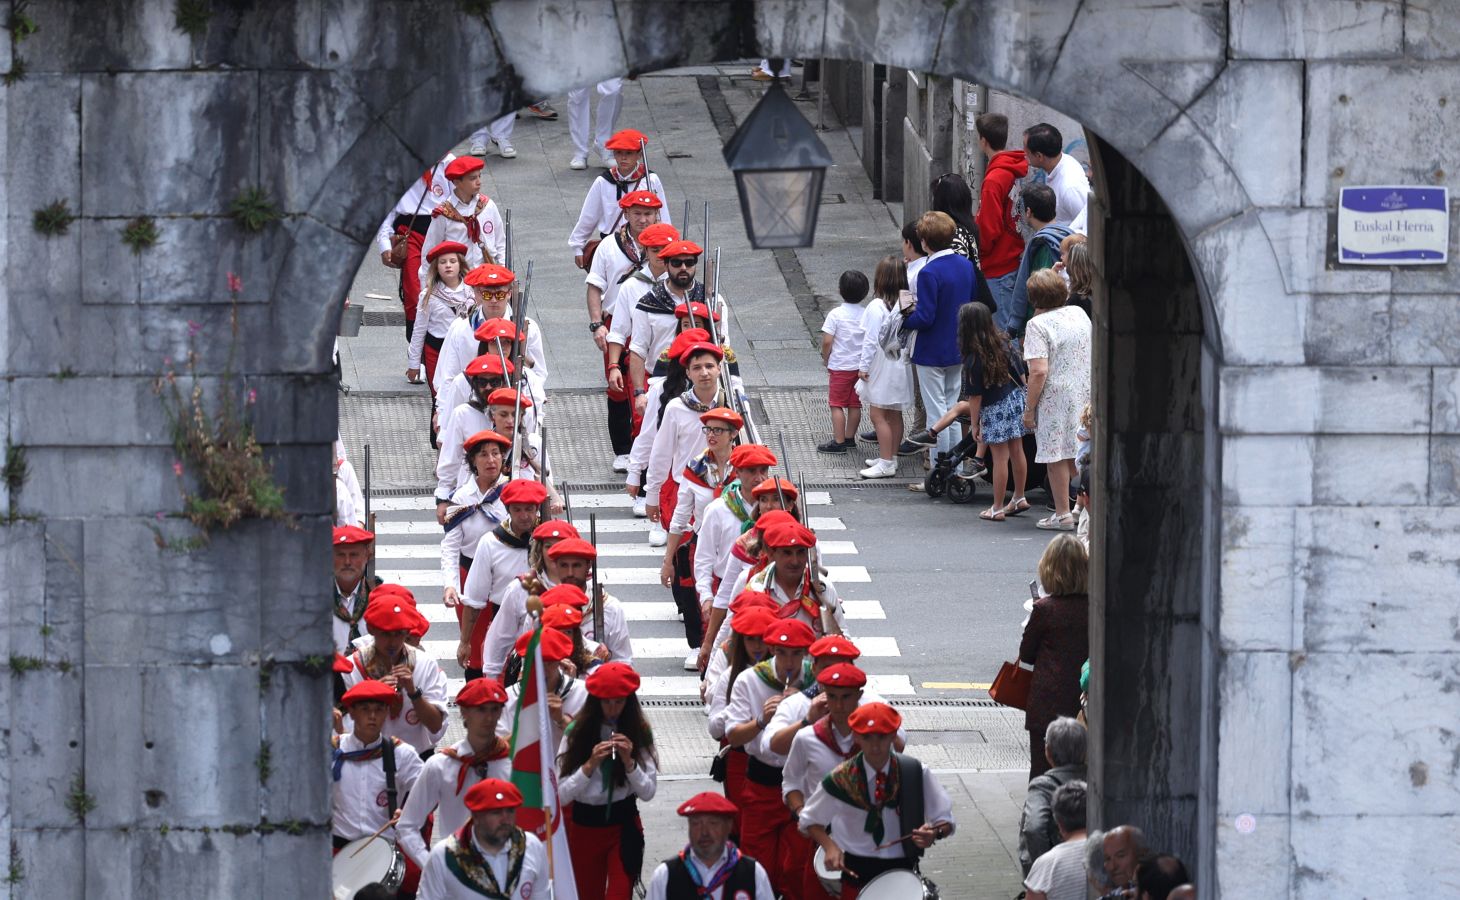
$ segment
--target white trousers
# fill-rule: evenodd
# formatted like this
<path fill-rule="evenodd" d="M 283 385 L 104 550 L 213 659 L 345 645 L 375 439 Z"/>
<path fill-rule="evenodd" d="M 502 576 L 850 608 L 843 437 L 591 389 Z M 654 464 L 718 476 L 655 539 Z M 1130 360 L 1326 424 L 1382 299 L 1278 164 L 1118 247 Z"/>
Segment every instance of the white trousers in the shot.
<path fill-rule="evenodd" d="M 790 58 L 785 58 L 783 62 L 780 73 L 771 73 L 771 61 L 768 59 L 762 59 L 757 67 L 768 74 L 773 74 L 781 78 L 790 78 L 792 74 L 792 62 Z"/>
<path fill-rule="evenodd" d="M 599 98 L 597 106 L 597 126 L 593 131 L 593 147 L 596 153 L 603 153 L 603 145 L 613 135 L 622 104 L 622 78 L 613 78 L 597 84 L 596 89 Z M 589 151 L 590 115 L 590 99 L 587 87 L 569 91 L 567 96 L 570 136 L 577 154 L 586 157 Z"/>
<path fill-rule="evenodd" d="M 486 144 L 492 141 L 505 141 L 509 142 L 515 126 L 516 110 L 490 123 L 485 127 L 474 132 L 471 138 L 472 143 L 478 143 Z"/>

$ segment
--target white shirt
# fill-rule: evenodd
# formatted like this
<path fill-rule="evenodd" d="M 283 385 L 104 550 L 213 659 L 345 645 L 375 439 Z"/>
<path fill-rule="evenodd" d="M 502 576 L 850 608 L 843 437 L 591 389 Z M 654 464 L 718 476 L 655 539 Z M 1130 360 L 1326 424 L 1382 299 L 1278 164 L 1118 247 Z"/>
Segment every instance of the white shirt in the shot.
<path fill-rule="evenodd" d="M 835 585 L 828 575 L 820 578 L 821 586 L 821 616 L 815 619 L 804 608 L 798 609 L 794 616 L 811 627 L 817 636 L 839 632 L 844 635 L 850 635 L 846 627 L 844 611 Z M 774 579 L 774 564 L 770 564 L 732 593 L 732 597 L 738 595 L 741 590 L 748 589 L 766 592 L 781 607 L 793 598 Z"/>
<path fill-rule="evenodd" d="M 382 731 L 385 735 L 399 738 L 417 751 L 432 749 L 445 733 L 448 726 L 448 682 L 436 659 L 418 648 L 409 648 L 408 652 L 413 658 L 412 679 L 416 688 L 422 692 L 423 699 L 442 712 L 442 724 L 439 731 L 433 732 L 421 724 L 411 699 L 400 694 L 403 706 L 400 713 L 387 719 Z M 374 639 L 367 635 L 356 642 L 358 656 L 351 656 L 354 667 L 342 676 L 347 689 L 365 678 L 363 661 Z"/>
<path fill-rule="evenodd" d="M 420 879 L 417 896 L 421 900 L 481 900 L 483 894 L 464 884 L 447 868 L 446 859 L 447 844 L 444 840 L 434 845 Z M 524 832 L 526 839 L 524 856 L 518 879 L 509 895 L 509 900 L 543 900 L 548 894 L 545 882 L 548 877 L 546 855 L 542 842 L 531 832 Z M 508 872 L 510 842 L 505 843 L 499 853 L 489 854 L 477 841 L 472 831 L 470 839 L 482 855 L 500 886 L 505 884 Z"/>
<path fill-rule="evenodd" d="M 753 560 L 747 560 L 743 551 L 736 551 L 736 541 L 732 539 L 729 549 L 724 558 L 724 571 L 721 575 L 720 589 L 715 593 L 713 607 L 726 610 L 740 590 L 744 590 L 748 571 L 753 564 Z M 723 639 L 723 633 L 717 637 L 717 641 Z M 729 621 L 728 615 L 724 622 L 727 626 Z"/>
<path fill-rule="evenodd" d="M 906 263 L 906 275 L 909 287 L 908 289 L 916 301 L 916 293 L 917 277 L 921 270 L 927 263 L 930 257 L 926 256 L 922 256 Z"/>
<path fill-rule="evenodd" d="M 502 581 L 500 589 L 492 598 L 499 605 L 484 639 L 482 654 L 482 668 L 484 677 L 499 680 L 507 659 L 521 634 L 527 630 L 528 620 L 526 609 L 527 592 L 519 576 L 527 573 L 526 551 L 523 551 L 523 568 Z M 553 587 L 555 583 L 540 571 L 537 576 L 543 590 Z"/>
<path fill-rule="evenodd" d="M 568 242 L 575 255 L 582 253 L 587 242 L 591 239 L 610 232 L 623 224 L 626 218 L 626 212 L 618 206 L 619 197 L 616 184 L 601 176 L 594 178 L 588 190 L 577 221 Z M 659 210 L 661 223 L 671 224 L 669 207 L 661 181 L 653 172 L 628 185 L 625 193 L 645 189 L 653 191 L 660 199 L 664 206 Z M 605 249 L 600 245 L 599 252 Z"/>
<path fill-rule="evenodd" d="M 430 188 L 430 196 L 424 196 L 427 189 L 424 174 L 413 181 L 381 223 L 376 236 L 377 250 L 382 253 L 391 250 L 391 240 L 395 233 L 393 228 L 394 220 L 399 216 L 427 215 L 451 193 L 453 189 L 450 181 L 445 178 L 445 168 L 457 157 L 449 152 L 433 167 Z M 431 247 L 424 247 L 427 252 Z"/>
<path fill-rule="evenodd" d="M 822 779 L 855 752 L 852 731 L 843 736 L 834 725 L 830 727 L 832 736 L 842 753 L 836 753 L 815 734 L 812 727 L 804 727 L 795 735 L 783 769 L 782 797 L 786 799 L 793 790 L 802 793 L 802 803 L 807 802 L 820 784 Z M 777 727 L 774 720 L 769 732 Z"/>
<path fill-rule="evenodd" d="M 408 368 L 420 368 L 427 334 L 444 340 L 452 325 L 459 320 L 465 320 L 466 316 L 457 314 L 457 309 L 449 306 L 433 293 L 427 294 L 426 284 L 422 283 L 413 332 L 407 355 Z M 456 301 L 456 308 L 471 308 L 475 298 L 474 290 L 460 280 L 454 289 L 443 282 L 439 284 L 443 292 Z"/>
<path fill-rule="evenodd" d="M 574 678 L 569 685 L 567 691 L 563 694 L 561 681 L 556 692 L 563 696 L 562 713 L 569 718 L 576 717 L 586 702 L 588 694 L 582 680 Z M 505 689 L 508 699 L 498 723 L 497 732 L 501 737 L 510 738 L 520 698 L 522 684 L 520 682 Z M 552 725 L 552 746 L 560 746 L 563 736 L 563 730 L 555 721 Z M 561 679 L 568 679 L 564 674 Z M 553 662 L 545 665 L 555 665 Z"/>
<path fill-rule="evenodd" d="M 626 346 L 629 351 L 638 354 L 644 362 L 646 372 L 651 372 L 659 354 L 666 350 L 676 334 L 678 319 L 673 313 L 652 313 L 638 308 L 639 301 L 660 282 L 667 282 L 667 272 L 649 282 L 650 274 L 640 270 L 621 286 L 616 298 L 615 322 L 611 339 Z"/>
<path fill-rule="evenodd" d="M 614 784 L 611 797 L 604 785 L 604 769 L 602 765 L 591 775 L 585 775 L 580 765 L 559 782 L 559 802 L 565 806 L 573 802 L 605 807 L 611 802 L 619 802 L 631 795 L 645 802 L 653 799 L 657 790 L 657 770 L 650 752 L 642 751 L 637 755 L 635 769 L 626 773 L 626 785 Z M 559 749 L 559 757 L 566 751 L 567 747 L 565 738 Z M 607 740 L 611 734 L 603 734 L 602 739 Z"/>
<path fill-rule="evenodd" d="M 726 729 L 761 718 L 765 701 L 784 692 L 765 683 L 751 666 L 740 672 L 734 681 L 726 714 Z M 769 726 L 759 732 L 744 745 L 745 751 L 769 766 L 780 767 L 784 765 L 785 757 L 772 751 L 769 746 Z M 791 684 L 798 689 L 805 686 L 797 680 Z"/>
<path fill-rule="evenodd" d="M 336 505 L 335 526 L 354 525 L 360 527 L 365 527 L 365 502 L 357 475 L 346 457 L 342 442 L 338 440 L 334 441 L 335 464 L 335 489 Z"/>
<path fill-rule="evenodd" d="M 718 741 L 724 739 L 728 724 L 727 717 L 729 707 L 728 690 L 731 686 L 730 677 L 729 661 L 721 647 L 717 645 L 711 655 L 706 674 L 706 683 L 710 685 L 705 695 L 705 708 L 708 720 L 707 729 L 709 736 Z"/>
<path fill-rule="evenodd" d="M 1047 175 L 1046 182 L 1056 195 L 1056 207 L 1055 224 L 1070 226 L 1087 205 L 1090 185 L 1082 165 L 1073 156 L 1063 152 L 1054 168 Z"/>
<path fill-rule="evenodd" d="M 447 330 L 439 356 L 433 386 L 438 394 L 444 391 L 477 355 L 480 343 L 475 336 L 475 332 L 485 319 L 478 308 L 466 317 L 453 322 Z M 525 316 L 524 322 L 527 338 L 524 357 L 533 364 L 526 367 L 530 385 L 534 379 L 544 384 L 549 373 L 543 345 L 542 333 L 531 316 Z M 513 311 L 509 303 L 500 318 L 513 322 Z M 453 409 L 455 405 L 447 406 L 438 397 L 437 409 Z M 535 390 L 532 395 L 534 402 L 540 402 L 541 398 Z"/>
<path fill-rule="evenodd" d="M 435 468 L 436 482 L 435 498 L 448 500 L 459 487 L 474 479 L 466 462 L 464 447 L 465 439 L 478 432 L 492 429 L 490 419 L 486 411 L 477 408 L 467 401 L 454 406 L 450 415 L 442 425 L 438 437 L 438 460 Z"/>
<path fill-rule="evenodd" d="M 1061 843 L 1036 859 L 1024 881 L 1026 890 L 1043 892 L 1050 900 L 1084 900 L 1087 895 L 1085 839 L 1077 839 Z"/>
<path fill-rule="evenodd" d="M 712 467 L 708 473 L 713 487 L 706 487 L 684 478 L 681 471 L 679 491 L 668 531 L 676 535 L 698 530 L 707 507 L 716 499 L 715 492 L 732 470 L 728 461 L 722 465 L 712 462 Z"/>
<path fill-rule="evenodd" d="M 659 403 L 662 396 L 664 377 L 648 377 L 648 385 L 645 397 L 646 402 L 639 433 L 634 439 L 627 467 L 626 484 L 636 486 L 641 484 L 657 436 Z"/>
<path fill-rule="evenodd" d="M 906 841 L 880 849 L 871 834 L 865 830 L 866 812 L 834 798 L 819 786 L 800 812 L 799 827 L 804 834 L 811 825 L 820 825 L 830 831 L 836 844 L 845 852 L 860 856 L 884 859 L 899 859 L 905 856 Z M 925 822 L 931 824 L 943 822 L 954 825 L 951 798 L 935 778 L 930 767 L 924 765 L 922 769 Z M 883 843 L 888 843 L 925 823 L 909 823 L 904 828 L 894 805 L 881 811 L 884 831 Z M 876 771 L 863 760 L 862 764 L 866 770 L 869 789 L 875 782 Z"/>
<path fill-rule="evenodd" d="M 870 372 L 874 358 L 882 352 L 878 337 L 883 323 L 891 311 L 882 300 L 874 296 L 870 298 L 864 311 L 861 323 L 863 338 L 859 355 L 858 370 Z"/>
<path fill-rule="evenodd" d="M 833 757 L 830 749 L 814 737 L 811 726 L 804 726 L 797 731 L 786 759 L 783 796 L 793 789 L 803 792 L 803 801 L 808 800 L 823 776 L 847 757 Z M 766 730 L 769 740 L 785 729 L 794 726 L 803 720 L 809 712 L 813 700 L 803 692 L 798 692 L 782 700 Z M 796 747 L 803 737 L 810 737 L 822 753 L 811 753 L 811 748 L 802 752 L 811 754 L 810 759 L 817 764 L 807 769 L 805 765 L 795 771 L 796 779 L 792 779 L 792 760 L 796 753 Z M 861 704 L 887 702 L 875 692 L 864 689 L 860 700 Z M 896 737 L 906 742 L 906 731 L 900 725 Z M 850 736 L 839 743 L 845 751 L 851 747 Z M 826 762 L 825 768 L 817 768 Z"/>
<path fill-rule="evenodd" d="M 340 780 L 332 783 L 332 834 L 349 840 L 363 838 L 375 833 L 389 819 L 387 789 L 383 758 L 361 761 L 347 760 L 342 763 Z M 408 744 L 402 742 L 394 746 L 397 802 L 403 802 L 422 772 L 422 763 L 417 752 Z M 378 746 L 381 740 L 390 740 L 388 735 L 367 745 L 359 741 L 352 732 L 339 736 L 339 749 L 344 752 L 353 752 Z M 384 837 L 395 840 L 394 828 L 384 831 Z"/>
<path fill-rule="evenodd" d="M 441 542 L 441 571 L 444 585 L 455 586 L 461 582 L 460 569 L 463 548 L 470 548 L 473 552 L 481 539 L 508 517 L 505 508 L 498 498 L 487 504 L 480 504 L 485 493 L 480 489 L 475 476 L 453 493 L 447 513 L 448 522 L 464 508 L 471 506 L 474 510 L 457 524 L 444 532 Z M 505 476 L 499 476 L 498 486 L 505 482 Z"/>
<path fill-rule="evenodd" d="M 659 489 L 671 477 L 677 482 L 683 482 L 682 473 L 690 459 L 705 449 L 705 442 L 700 414 L 685 405 L 681 397 L 674 397 L 665 408 L 663 419 L 658 423 L 648 461 L 645 489 L 651 503 L 657 503 Z M 717 386 L 717 393 L 710 403 L 711 408 L 725 404 L 723 393 Z M 645 425 L 657 412 L 657 405 L 650 405 L 645 410 Z M 740 389 L 740 378 L 731 377 L 732 390 Z M 660 510 L 661 522 L 674 511 Z"/>
<path fill-rule="evenodd" d="M 461 598 L 463 603 L 475 609 L 484 609 L 488 602 L 502 603 L 502 598 L 515 577 L 529 570 L 527 547 L 519 548 L 508 546 L 489 531 L 478 542 L 473 555 L 473 565 L 464 583 Z"/>
<path fill-rule="evenodd" d="M 697 595 L 702 604 L 714 602 L 714 576 L 724 576 L 732 545 L 742 532 L 742 522 L 729 507 L 723 495 L 710 502 L 702 511 L 696 511 L 696 520 L 698 524 L 697 537 L 693 565 Z"/>
<path fill-rule="evenodd" d="M 646 900 L 668 900 L 667 895 L 669 872 L 667 862 L 662 862 L 654 869 L 647 887 Z M 686 855 L 687 864 L 695 867 L 699 874 L 700 884 L 707 883 L 713 875 L 726 861 L 726 852 L 722 851 L 718 859 L 709 864 L 705 864 L 692 852 Z M 757 860 L 755 864 L 755 896 L 748 900 L 773 900 L 774 894 L 764 867 Z M 731 900 L 724 896 L 723 886 L 709 893 L 707 900 Z"/>
<path fill-rule="evenodd" d="M 458 793 L 458 774 L 464 763 L 438 752 L 426 761 L 405 805 L 398 825 L 400 849 L 419 866 L 424 868 L 430 850 L 422 839 L 420 831 L 428 816 L 434 811 L 432 847 L 444 841 L 466 824 L 471 815 L 464 805 L 464 793 L 483 779 L 474 769 L 469 769 Z M 510 780 L 511 760 L 509 756 L 486 763 L 486 777 Z M 464 738 L 451 748 L 464 756 L 473 752 L 469 741 Z"/>
<path fill-rule="evenodd" d="M 620 248 L 616 234 L 603 239 L 596 251 L 585 279 L 586 284 L 598 287 L 602 293 L 602 310 L 604 315 L 618 315 L 619 311 L 616 303 L 622 280 L 643 261 L 643 252 L 634 238 L 627 238 L 639 262 L 626 255 Z"/>
<path fill-rule="evenodd" d="M 466 225 L 452 220 L 443 215 L 435 215 L 432 219 L 424 240 L 418 277 L 421 284 L 425 285 L 429 263 L 425 253 L 443 241 L 457 241 L 466 246 L 466 272 L 486 262 L 480 246 L 469 239 Z M 488 199 L 477 218 L 481 240 L 492 257 L 492 261 L 501 264 L 505 256 L 506 245 L 504 224 L 495 201 Z M 453 189 L 439 205 L 449 204 L 465 219 L 476 213 L 477 199 L 475 195 L 462 202 Z"/>
<path fill-rule="evenodd" d="M 462 404 L 468 402 L 473 396 L 470 380 L 461 372 L 454 376 L 439 389 L 436 398 L 436 409 L 438 413 L 438 426 L 443 427 L 449 420 L 449 414 Z M 545 392 L 545 382 L 535 372 L 533 368 L 528 368 L 525 375 L 528 398 L 532 400 L 533 406 L 522 409 L 522 419 L 525 427 L 531 434 L 538 431 L 540 417 L 539 412 L 543 407 L 543 396 Z M 438 364 L 438 376 L 441 371 Z"/>
<path fill-rule="evenodd" d="M 832 344 L 826 367 L 832 371 L 855 371 L 860 368 L 861 352 L 864 337 L 862 319 L 865 309 L 859 304 L 844 302 L 826 315 L 821 332 L 832 336 Z"/>

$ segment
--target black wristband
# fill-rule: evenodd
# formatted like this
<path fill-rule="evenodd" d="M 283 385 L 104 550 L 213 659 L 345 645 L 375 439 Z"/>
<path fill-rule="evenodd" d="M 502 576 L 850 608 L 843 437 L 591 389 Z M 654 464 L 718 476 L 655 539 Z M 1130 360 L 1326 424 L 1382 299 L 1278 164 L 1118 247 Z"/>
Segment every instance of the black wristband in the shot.
<path fill-rule="evenodd" d="M 588 323 L 590 328 L 590 332 L 595 332 L 600 328 L 604 327 L 604 322 L 600 320 L 601 321 L 595 321 Z"/>
<path fill-rule="evenodd" d="M 423 693 L 422 689 L 417 688 L 414 692 L 408 692 L 406 696 L 410 699 L 414 701 L 420 699 Z"/>

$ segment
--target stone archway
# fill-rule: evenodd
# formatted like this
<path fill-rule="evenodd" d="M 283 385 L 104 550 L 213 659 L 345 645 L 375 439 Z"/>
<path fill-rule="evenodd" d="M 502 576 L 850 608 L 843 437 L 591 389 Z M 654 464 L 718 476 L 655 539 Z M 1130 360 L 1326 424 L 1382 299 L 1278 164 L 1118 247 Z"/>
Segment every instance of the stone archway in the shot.
<path fill-rule="evenodd" d="M 1107 543 L 1095 640 L 1097 710 L 1138 723 L 1132 734 L 1095 727 L 1100 814 L 1146 820 L 1199 862 L 1199 880 L 1234 894 L 1355 893 L 1366 880 L 1360 856 L 1331 849 L 1342 840 L 1377 840 L 1421 877 L 1452 875 L 1452 736 L 1398 737 L 1403 765 L 1374 767 L 1371 753 L 1339 749 L 1338 719 L 1369 718 L 1414 733 L 1459 678 L 1448 613 L 1413 597 L 1453 592 L 1457 458 L 1454 277 L 1447 272 L 1340 271 L 1324 262 L 1325 208 L 1339 182 L 1401 180 L 1449 183 L 1450 150 L 1416 164 L 1359 152 L 1370 143 L 1422 147 L 1430 119 L 1454 125 L 1444 103 L 1409 117 L 1438 71 L 1453 73 L 1455 13 L 1376 3 L 1278 13 L 1243 0 L 1058 2 L 609 2 L 230 5 L 181 24 L 171 3 L 126 4 L 77 3 L 27 10 L 41 30 L 0 50 L 13 79 L 0 96 L 9 207 L 0 242 L 6 265 L 4 402 L 9 453 L 2 502 L 11 666 L 3 694 L 9 731 L 6 838 L 29 870 L 56 874 L 55 895 L 96 895 L 111 883 L 154 894 L 321 893 L 328 792 L 320 767 L 258 774 L 265 747 L 279 758 L 323 745 L 324 699 L 316 663 L 328 627 L 309 586 L 326 567 L 327 500 L 316 480 L 335 429 L 335 395 L 324 375 L 338 305 L 382 209 L 447 139 L 531 97 L 625 72 L 765 54 L 881 61 L 996 86 L 1074 114 L 1101 138 L 1110 217 L 1100 458 Z M 166 424 L 149 390 L 158 365 L 200 341 L 202 372 L 220 372 L 231 339 L 226 271 L 243 271 L 236 364 L 274 414 L 259 422 L 302 530 L 251 523 L 190 554 L 167 550 L 173 527 L 153 515 L 178 510 Z M 284 218 L 253 236 L 229 218 L 234 198 L 258 187 Z M 153 216 L 166 252 L 131 254 L 120 235 L 136 217 Z M 75 221 L 42 235 L 32 215 L 64 198 Z M 1333 474 L 1376 457 L 1381 489 Z M 1354 314 L 1378 323 L 1379 342 L 1348 327 Z M 1403 685 L 1407 706 L 1363 684 Z M 1375 599 L 1347 613 L 1351 589 Z M 1116 248 L 1149 242 L 1144 261 Z M 1174 278 L 1179 302 L 1155 295 Z M 140 715 L 185 708 L 187 719 Z"/>

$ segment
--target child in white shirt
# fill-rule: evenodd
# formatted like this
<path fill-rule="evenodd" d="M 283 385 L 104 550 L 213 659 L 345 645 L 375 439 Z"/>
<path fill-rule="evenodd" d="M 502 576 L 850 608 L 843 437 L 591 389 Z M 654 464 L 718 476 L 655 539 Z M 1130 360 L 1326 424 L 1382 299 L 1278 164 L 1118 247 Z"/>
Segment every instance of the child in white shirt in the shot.
<path fill-rule="evenodd" d="M 831 440 L 818 446 L 819 452 L 844 453 L 855 448 L 857 429 L 860 423 L 861 403 L 855 390 L 860 364 L 860 352 L 864 337 L 862 319 L 865 310 L 860 305 L 869 293 L 869 284 L 864 272 L 849 270 L 842 273 L 839 283 L 839 292 L 844 302 L 828 314 L 822 327 L 821 355 L 828 372 L 828 400 L 834 429 Z"/>

